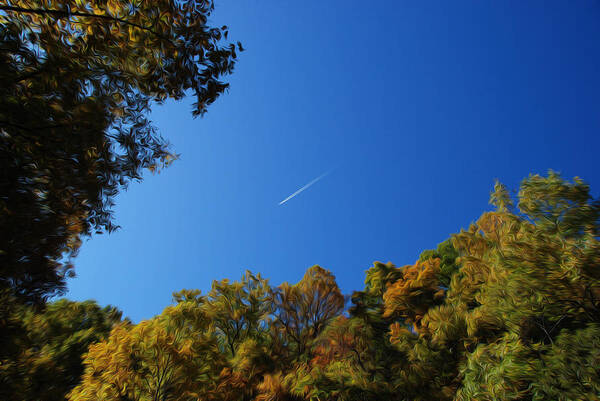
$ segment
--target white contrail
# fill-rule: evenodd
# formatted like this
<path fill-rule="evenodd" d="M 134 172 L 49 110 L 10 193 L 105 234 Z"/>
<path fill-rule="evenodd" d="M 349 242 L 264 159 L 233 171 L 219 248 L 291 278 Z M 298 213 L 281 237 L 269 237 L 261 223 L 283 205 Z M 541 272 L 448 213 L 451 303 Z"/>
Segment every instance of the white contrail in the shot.
<path fill-rule="evenodd" d="M 329 170 L 311 181 L 296 191 L 286 198 L 280 202 L 279 201 L 279 205 L 281 205 L 285 203 L 289 200 L 296 196 L 314 184 L 329 174 L 333 170 Z"/>

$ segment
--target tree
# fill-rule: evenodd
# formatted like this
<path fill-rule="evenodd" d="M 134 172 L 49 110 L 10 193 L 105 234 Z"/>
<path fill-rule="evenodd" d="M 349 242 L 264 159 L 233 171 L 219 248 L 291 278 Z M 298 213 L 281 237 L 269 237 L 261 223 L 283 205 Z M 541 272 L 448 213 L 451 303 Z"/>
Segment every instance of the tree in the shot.
<path fill-rule="evenodd" d="M 276 328 L 285 339 L 285 343 L 293 353 L 295 361 L 305 357 L 310 358 L 310 346 L 326 326 L 328 322 L 339 314 L 342 310 L 345 302 L 344 297 L 341 293 L 333 275 L 328 270 L 316 265 L 307 270 L 302 280 L 295 285 L 284 283 L 273 292 L 273 300 L 276 318 L 274 324 Z"/>
<path fill-rule="evenodd" d="M 113 307 L 100 308 L 94 301 L 77 302 L 61 300 L 48 305 L 45 311 L 39 312 L 29 307 L 16 304 L 12 319 L 20 324 L 20 331 L 4 337 L 13 340 L 12 344 L 6 344 L 0 357 L 0 397 L 4 400 L 64 400 L 67 393 L 80 382 L 83 371 L 83 357 L 90 345 L 105 339 L 115 325 L 121 322 L 121 312 Z"/>
<path fill-rule="evenodd" d="M 255 399 L 265 401 L 269 400 L 292 401 L 308 399 L 307 389 L 312 381 L 306 379 L 311 373 L 310 363 L 313 357 L 318 338 L 332 320 L 339 316 L 344 306 L 345 300 L 331 272 L 317 265 L 308 269 L 300 282 L 292 286 L 286 282 L 273 290 L 271 296 L 274 319 L 271 325 L 270 350 L 270 359 L 273 363 L 272 368 L 264 372 L 262 380 L 256 387 L 258 395 Z"/>
<path fill-rule="evenodd" d="M 216 330 L 217 334 L 223 345 L 224 351 L 232 358 L 236 356 L 237 347 L 249 338 L 259 338 L 268 331 L 268 323 L 272 309 L 270 298 L 271 289 L 268 285 L 268 281 L 261 278 L 260 274 L 255 276 L 251 272 L 247 271 L 239 282 L 235 282 L 230 284 L 228 280 L 214 281 L 211 290 L 206 298 L 204 309 Z"/>
<path fill-rule="evenodd" d="M 396 354 L 393 349 L 382 347 L 382 342 L 378 341 L 377 333 L 363 318 L 339 316 L 330 323 L 316 341 L 314 355 L 310 363 L 310 368 L 305 375 L 297 380 L 296 391 L 302 394 L 306 394 L 308 399 L 347 400 L 376 400 L 385 399 L 390 400 L 399 399 L 393 390 L 393 384 L 389 379 L 391 371 L 382 357 L 382 352 L 391 351 L 391 355 Z"/>
<path fill-rule="evenodd" d="M 218 348 L 214 331 L 209 330 L 209 321 L 200 309 L 199 304 L 193 301 L 185 301 L 169 307 L 159 316 L 136 325 L 122 324 L 114 328 L 107 340 L 91 346 L 84 361 L 85 369 L 81 384 L 68 395 L 69 400 L 152 400 L 161 401 L 168 400 L 215 399 L 216 380 L 221 369 L 225 366 L 223 358 Z"/>
<path fill-rule="evenodd" d="M 460 254 L 463 275 L 454 282 L 447 299 L 450 303 L 462 308 L 468 339 L 460 374 L 464 377 L 456 396 L 457 400 L 532 399 L 593 399 L 598 397 L 597 372 L 582 367 L 587 365 L 594 366 L 600 361 L 591 340 L 600 322 L 600 244 L 598 240 L 600 203 L 589 195 L 589 187 L 577 178 L 571 183 L 551 171 L 547 177 L 531 176 L 522 182 L 515 211 L 505 186 L 497 184 L 491 199 L 497 210 L 483 214 L 472 227 L 455 236 L 454 243 Z"/>
<path fill-rule="evenodd" d="M 399 268 L 390 262 L 386 263 L 374 262 L 373 266 L 366 271 L 365 288 L 361 291 L 355 291 L 351 299 L 353 304 L 349 309 L 351 318 L 348 323 L 350 328 L 356 331 L 360 327 L 360 331 L 356 334 L 363 337 L 362 341 L 368 341 L 368 353 L 370 361 L 363 360 L 362 364 L 368 372 L 357 363 L 346 368 L 346 372 L 353 372 L 354 376 L 351 381 L 354 385 L 354 392 L 359 387 L 360 395 L 352 399 L 402 399 L 405 391 L 398 391 L 398 379 L 402 380 L 399 376 L 406 356 L 401 352 L 390 341 L 390 328 L 396 323 L 406 324 L 395 316 L 385 313 L 384 295 L 389 287 L 403 278 L 403 268 Z M 338 330 L 330 331 L 337 326 L 333 325 L 325 332 L 329 336 Z M 378 384 L 371 387 L 370 382 Z"/>
<path fill-rule="evenodd" d="M 47 0 L 8 0 L 0 6 L 0 152 L 0 285 L 28 302 L 36 302 L 64 291 L 65 277 L 73 272 L 70 258 L 77 251 L 81 236 L 115 229 L 111 209 L 115 195 L 132 180 L 140 180 L 143 169 L 155 170 L 167 165 L 176 158 L 147 117 L 153 103 L 160 103 L 169 98 L 180 99 L 189 92 L 195 96 L 193 115 L 201 115 L 229 86 L 219 78 L 232 72 L 237 55 L 234 44 L 220 44 L 227 36 L 227 27 L 213 28 L 207 22 L 214 8 L 211 0 L 174 1 L 108 0 L 69 0 L 58 2 Z"/>
<path fill-rule="evenodd" d="M 269 333 L 273 307 L 271 300 L 271 289 L 267 280 L 246 270 L 241 280 L 230 283 L 227 279 L 220 281 L 213 281 L 211 290 L 207 295 L 203 310 L 209 319 L 217 337 L 221 352 L 227 358 L 228 366 L 220 374 L 218 392 L 223 400 L 235 399 L 244 400 L 254 399 L 257 384 L 262 381 L 264 373 L 272 369 L 273 365 L 270 348 Z"/>

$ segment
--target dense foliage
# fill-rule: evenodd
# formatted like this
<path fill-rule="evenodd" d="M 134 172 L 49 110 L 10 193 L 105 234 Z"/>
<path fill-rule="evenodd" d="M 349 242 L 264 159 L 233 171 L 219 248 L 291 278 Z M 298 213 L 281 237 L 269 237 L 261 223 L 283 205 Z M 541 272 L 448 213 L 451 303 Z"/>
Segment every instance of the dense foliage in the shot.
<path fill-rule="evenodd" d="M 487 400 L 600 400 L 600 201 L 592 199 L 589 187 L 578 178 L 569 183 L 555 173 L 525 179 L 515 200 L 499 182 L 490 197 L 495 210 L 484 213 L 476 222 L 433 249 L 424 251 L 414 264 L 403 267 L 377 262 L 367 270 L 364 288 L 348 297 L 342 294 L 331 271 L 313 265 L 298 283 L 272 286 L 261 275 L 248 272 L 238 281 L 215 281 L 206 296 L 196 289 L 174 293 L 174 303 L 157 316 L 134 325 L 115 308 L 62 300 L 46 304 L 46 298 L 61 293 L 82 236 L 113 229 L 111 206 L 116 193 L 145 169 L 156 170 L 176 158 L 147 118 L 152 103 L 195 95 L 194 115 L 201 115 L 228 87 L 220 78 L 232 72 L 239 46 L 223 43 L 228 30 L 207 25 L 214 4 L 209 0 L 4 0 L 0 8 L 0 400 L 212 400 L 216 401 Z"/>
<path fill-rule="evenodd" d="M 0 317 L 0 399 L 5 400 L 64 400 L 66 393 L 80 382 L 84 369 L 82 357 L 88 350 L 89 346 L 107 338 L 115 324 L 121 322 L 121 312 L 112 307 L 101 308 L 93 301 L 77 302 L 62 300 L 49 304 L 43 312 L 16 303 L 14 299 L 5 296 L 1 299 L 3 307 Z"/>
<path fill-rule="evenodd" d="M 179 99 L 188 94 L 195 96 L 194 115 L 201 115 L 229 85 L 219 79 L 232 71 L 240 45 L 220 44 L 227 36 L 227 27 L 215 28 L 207 24 L 213 8 L 212 0 L 175 1 L 171 0 L 8 0 L 0 2 L 0 228 L 0 288 L 7 289 L 20 298 L 34 303 L 64 291 L 65 277 L 73 271 L 69 258 L 78 248 L 82 235 L 113 229 L 111 208 L 115 194 L 132 179 L 141 179 L 142 169 L 154 170 L 168 164 L 176 157 L 147 118 L 152 103 L 161 102 L 168 98 Z"/>
<path fill-rule="evenodd" d="M 591 400 L 600 398 L 600 202 L 591 198 L 588 186 L 578 179 L 568 183 L 552 171 L 547 177 L 531 176 L 523 181 L 515 206 L 506 188 L 498 183 L 490 198 L 495 210 L 486 212 L 467 229 L 453 235 L 434 250 L 424 251 L 415 264 L 402 267 L 377 262 L 366 272 L 365 287 L 348 298 L 342 295 L 331 272 L 313 265 L 299 282 L 272 287 L 263 277 L 248 272 L 238 281 L 215 281 L 210 292 L 204 296 L 197 290 L 184 290 L 173 295 L 175 303 L 158 316 L 136 324 L 121 320 L 114 308 L 99 309 L 95 304 L 60 301 L 50 305 L 44 313 L 25 308 L 11 312 L 12 324 L 27 335 L 3 350 L 19 350 L 2 355 L 0 375 L 6 391 L 18 391 L 17 399 L 122 400 L 424 400 Z M 61 381 L 50 379 L 61 374 Z"/>

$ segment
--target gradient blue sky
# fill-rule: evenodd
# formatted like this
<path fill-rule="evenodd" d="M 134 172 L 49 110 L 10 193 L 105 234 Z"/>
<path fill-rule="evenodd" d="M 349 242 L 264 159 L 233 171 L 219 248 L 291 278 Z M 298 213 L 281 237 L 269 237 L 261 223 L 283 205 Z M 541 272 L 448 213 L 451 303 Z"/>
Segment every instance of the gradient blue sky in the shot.
<path fill-rule="evenodd" d="M 153 119 L 182 158 L 168 169 L 133 185 L 117 198 L 116 217 L 122 229 L 114 234 L 95 236 L 84 244 L 75 265 L 78 277 L 69 281 L 69 298 L 116 305 L 135 321 L 152 317 L 171 302 L 171 292 L 186 288 L 209 289 L 212 279 L 238 279 L 246 269 L 264 274 L 275 286 L 284 281 L 297 282 L 309 266 L 317 263 L 333 271 L 344 293 L 363 288 L 364 272 L 376 260 L 402 265 L 414 262 L 419 254 L 475 220 L 488 206 L 489 193 L 496 178 L 515 190 L 526 175 L 555 169 L 568 178 L 578 175 L 591 184 L 595 197 L 600 193 L 599 149 L 600 117 L 600 3 L 596 1 L 373 1 L 216 1 L 213 23 L 230 25 L 230 37 L 243 43 L 247 51 L 241 54 L 228 94 L 215 103 L 204 118 L 192 120 L 190 102 L 170 103 L 154 110 Z M 335 171 L 281 207 L 278 203 L 306 183 L 334 167 Z"/>

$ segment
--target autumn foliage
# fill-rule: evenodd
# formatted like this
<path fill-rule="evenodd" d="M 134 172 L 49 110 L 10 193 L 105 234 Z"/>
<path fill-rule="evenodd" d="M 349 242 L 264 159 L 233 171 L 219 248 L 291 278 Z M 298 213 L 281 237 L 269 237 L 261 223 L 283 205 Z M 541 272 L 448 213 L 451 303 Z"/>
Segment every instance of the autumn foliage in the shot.
<path fill-rule="evenodd" d="M 247 271 L 239 281 L 214 281 L 208 294 L 190 288 L 173 294 L 173 304 L 151 319 L 133 324 L 113 306 L 101 307 L 93 301 L 76 302 L 63 299 L 47 304 L 48 298 L 65 293 L 65 279 L 73 274 L 71 262 L 85 236 L 114 229 L 112 210 L 114 198 L 131 180 L 140 180 L 144 170 L 157 171 L 177 158 L 147 116 L 153 104 L 194 95 L 193 115 L 201 115 L 229 86 L 221 79 L 232 72 L 242 44 L 227 43 L 228 27 L 211 27 L 212 0 L 62 0 L 4 0 L 0 8 L 0 400 L 211 401 L 484 401 L 599 400 L 600 392 L 600 201 L 591 196 L 589 186 L 578 178 L 568 181 L 552 171 L 546 176 L 532 175 L 524 180 L 516 197 L 498 182 L 491 195 L 492 210 L 485 211 L 479 219 L 406 266 L 377 262 L 365 272 L 364 288 L 345 296 L 331 271 L 317 265 L 310 267 L 298 282 L 273 285 L 260 275 Z"/>
<path fill-rule="evenodd" d="M 376 262 L 366 273 L 365 288 L 349 297 L 343 296 L 331 271 L 313 265 L 298 283 L 273 286 L 261 276 L 247 271 L 239 281 L 215 281 L 206 296 L 194 289 L 174 293 L 174 303 L 154 318 L 135 324 L 123 319 L 114 308 L 101 309 L 93 303 L 56 302 L 42 312 L 23 305 L 3 310 L 6 343 L 1 356 L 0 373 L 5 399 L 134 400 L 265 400 L 595 400 L 600 394 L 600 252 L 599 231 L 600 203 L 590 197 L 588 186 L 579 179 L 569 182 L 552 172 L 546 177 L 532 176 L 523 181 L 515 206 L 505 186 L 497 184 L 490 200 L 495 208 L 433 250 L 425 251 L 414 264 L 402 267 Z M 58 373 L 66 380 L 51 380 Z"/>

